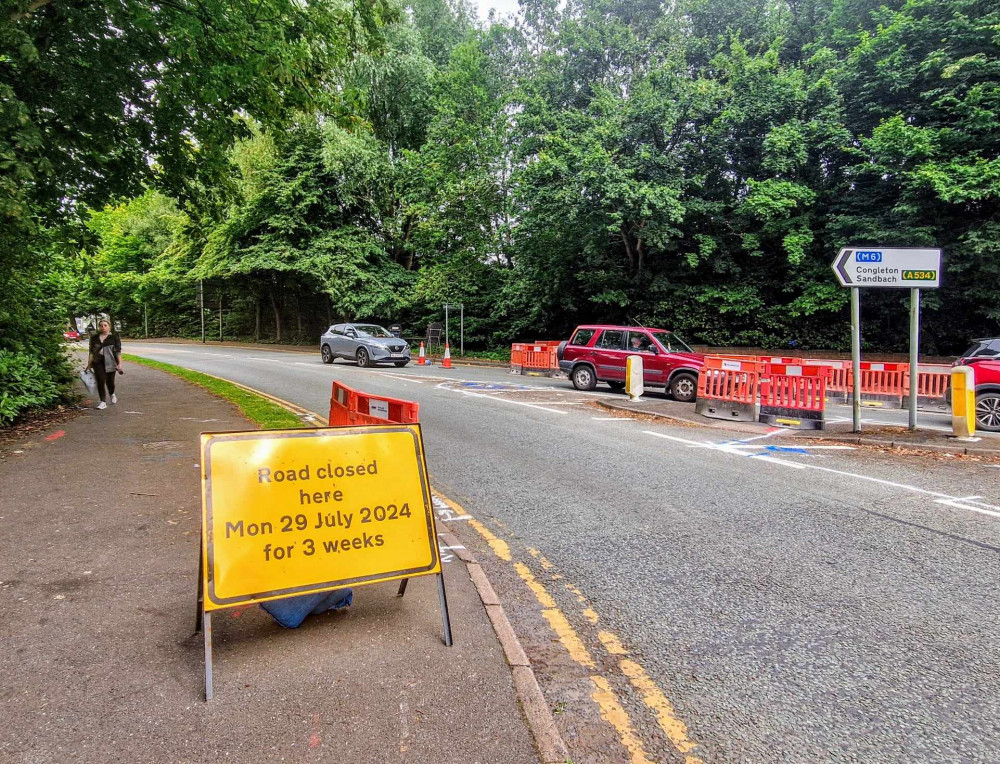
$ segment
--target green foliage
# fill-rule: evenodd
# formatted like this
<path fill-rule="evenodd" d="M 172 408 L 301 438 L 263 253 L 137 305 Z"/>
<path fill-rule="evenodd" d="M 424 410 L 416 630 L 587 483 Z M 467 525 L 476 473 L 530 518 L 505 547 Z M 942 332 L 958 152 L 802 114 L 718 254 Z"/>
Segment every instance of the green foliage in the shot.
<path fill-rule="evenodd" d="M 682 0 L 678 3 L 524 0 L 520 19 L 479 24 L 466 0 L 411 0 L 406 8 L 272 0 L 246 7 L 224 0 L 76 7 L 24 2 L 0 27 L 0 39 L 29 46 L 0 62 L 0 145 L 3 254 L 0 289 L 16 298 L 0 307 L 0 348 L 34 347 L 58 365 L 53 334 L 70 311 L 109 311 L 133 334 L 148 315 L 152 333 L 197 333 L 202 322 L 229 335 L 311 340 L 334 320 L 401 321 L 409 336 L 442 319 L 442 303 L 463 302 L 469 345 L 500 348 L 516 338 L 564 337 L 577 322 L 643 322 L 677 330 L 694 343 L 843 348 L 848 334 L 847 296 L 828 266 L 841 245 L 940 246 L 945 252 L 943 287 L 924 298 L 924 352 L 958 352 L 971 336 L 1000 333 L 1000 34 L 1000 8 L 980 0 L 817 0 L 765 3 L 754 0 Z M 866 342 L 875 349 L 897 349 L 906 343 L 904 294 L 869 291 L 865 301 Z M 84 29 L 102 30 L 91 49 L 78 44 Z M 195 304 L 198 282 L 205 282 L 205 314 Z M 110 75 L 91 83 L 98 65 Z M 123 30 L 112 46 L 107 29 Z"/>
<path fill-rule="evenodd" d="M 35 356 L 22 352 L 13 353 L 6 350 L 0 350 L 0 426 L 9 425 L 25 412 L 50 406 L 61 398 L 61 390 L 55 379 Z"/>

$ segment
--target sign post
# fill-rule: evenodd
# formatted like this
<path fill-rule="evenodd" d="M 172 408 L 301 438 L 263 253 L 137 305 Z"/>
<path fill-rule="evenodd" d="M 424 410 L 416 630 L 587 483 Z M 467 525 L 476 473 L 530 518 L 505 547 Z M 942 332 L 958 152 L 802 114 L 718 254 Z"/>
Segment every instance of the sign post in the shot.
<path fill-rule="evenodd" d="M 211 613 L 215 610 L 383 581 L 401 581 L 421 575 L 437 575 L 446 646 L 453 644 L 421 433 L 419 424 L 388 424 L 351 427 L 202 434 L 201 446 L 203 515 L 198 617 L 205 634 L 206 700 L 212 697 Z"/>
<path fill-rule="evenodd" d="M 443 305 L 445 313 L 445 334 L 446 344 L 448 340 L 449 311 L 457 308 L 460 312 L 460 355 L 464 356 L 464 303 L 455 304 L 447 303 Z"/>
<path fill-rule="evenodd" d="M 941 261 L 941 249 L 926 248 L 845 247 L 840 250 L 832 266 L 840 285 L 851 288 L 852 326 L 853 416 L 854 432 L 861 432 L 860 399 L 860 287 L 890 288 L 909 288 L 911 295 L 910 318 L 910 372 L 909 427 L 911 431 L 916 429 L 919 373 L 919 301 L 921 288 L 936 288 L 940 287 Z"/>

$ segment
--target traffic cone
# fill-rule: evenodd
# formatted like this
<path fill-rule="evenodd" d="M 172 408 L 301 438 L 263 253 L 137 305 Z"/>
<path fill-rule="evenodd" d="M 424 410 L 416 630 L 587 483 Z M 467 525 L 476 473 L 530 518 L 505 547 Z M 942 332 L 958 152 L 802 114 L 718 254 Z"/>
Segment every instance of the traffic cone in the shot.
<path fill-rule="evenodd" d="M 426 365 L 426 360 L 424 343 L 421 341 L 419 351 L 419 356 L 417 361 L 417 365 Z"/>
<path fill-rule="evenodd" d="M 452 365 L 450 351 L 450 347 L 448 343 L 445 344 L 445 350 L 441 365 L 442 368 L 452 368 Z"/>

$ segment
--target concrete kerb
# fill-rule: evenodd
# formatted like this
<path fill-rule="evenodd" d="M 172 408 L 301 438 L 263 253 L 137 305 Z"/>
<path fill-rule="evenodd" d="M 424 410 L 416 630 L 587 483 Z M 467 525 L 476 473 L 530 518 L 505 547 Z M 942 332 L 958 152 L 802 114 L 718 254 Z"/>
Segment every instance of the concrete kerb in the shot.
<path fill-rule="evenodd" d="M 449 532 L 438 532 L 439 538 L 452 548 L 465 565 L 491 623 L 512 672 L 514 687 L 528 727 L 536 743 L 542 764 L 564 764 L 569 758 L 568 750 L 559 732 L 526 654 L 493 588 L 480 565 L 454 534 Z M 312 427 L 327 426 L 327 418 L 291 403 L 246 386 L 225 380 L 245 390 L 259 395 L 285 408 L 298 416 L 309 416 L 313 419 L 307 422 Z"/>

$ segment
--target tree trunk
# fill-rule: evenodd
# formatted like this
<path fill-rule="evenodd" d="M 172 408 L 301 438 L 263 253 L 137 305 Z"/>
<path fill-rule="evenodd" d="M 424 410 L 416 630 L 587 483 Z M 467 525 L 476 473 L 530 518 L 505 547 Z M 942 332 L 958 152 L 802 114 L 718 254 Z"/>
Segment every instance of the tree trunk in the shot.
<path fill-rule="evenodd" d="M 282 342 L 282 320 L 280 306 L 274 291 L 273 289 L 270 293 L 271 306 L 274 314 L 275 326 L 275 342 Z"/>
<path fill-rule="evenodd" d="M 621 232 L 621 237 L 625 247 L 629 262 L 629 272 L 634 274 L 635 268 L 635 256 L 633 252 L 629 238 L 623 225 Z"/>
<path fill-rule="evenodd" d="M 258 296 L 254 298 L 255 308 L 255 342 L 260 342 L 261 326 L 261 300 Z"/>
<path fill-rule="evenodd" d="M 301 341 L 303 334 L 302 313 L 301 296 L 296 297 L 296 307 L 297 329 L 299 342 Z"/>

